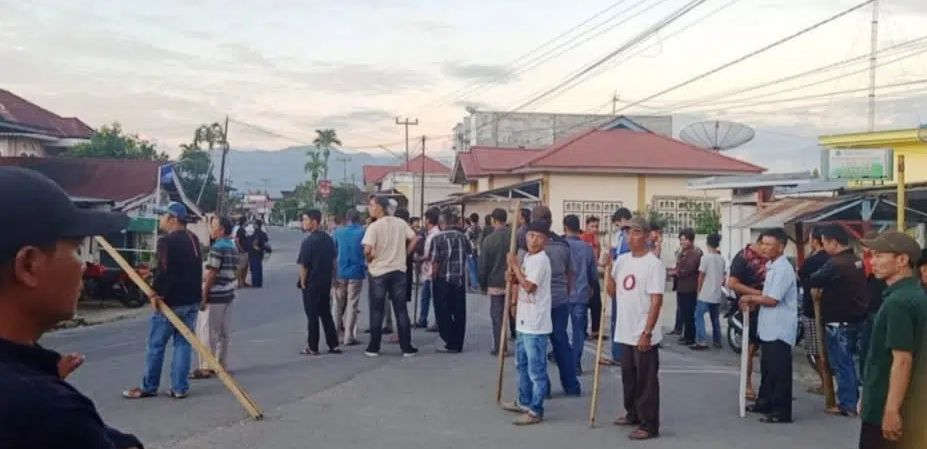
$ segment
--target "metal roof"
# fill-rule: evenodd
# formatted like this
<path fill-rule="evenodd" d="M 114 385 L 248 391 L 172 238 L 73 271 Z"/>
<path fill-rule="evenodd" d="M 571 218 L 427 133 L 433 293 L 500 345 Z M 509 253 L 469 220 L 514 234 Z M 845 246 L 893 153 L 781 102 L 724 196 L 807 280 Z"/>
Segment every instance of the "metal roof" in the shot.
<path fill-rule="evenodd" d="M 835 199 L 786 198 L 758 206 L 758 210 L 752 215 L 731 226 L 732 228 L 751 229 L 771 229 L 784 227 L 786 223 L 790 222 L 793 218 L 819 210 L 839 201 Z"/>

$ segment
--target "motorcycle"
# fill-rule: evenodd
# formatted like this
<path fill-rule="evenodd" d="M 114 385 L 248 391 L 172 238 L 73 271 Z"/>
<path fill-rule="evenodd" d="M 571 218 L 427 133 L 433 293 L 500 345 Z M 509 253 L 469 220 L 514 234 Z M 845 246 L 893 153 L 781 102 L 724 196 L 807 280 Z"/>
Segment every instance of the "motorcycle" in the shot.
<path fill-rule="evenodd" d="M 721 288 L 727 300 L 728 305 L 724 315 L 727 322 L 727 338 L 729 347 L 737 354 L 741 354 L 742 348 L 743 324 L 743 313 L 740 309 L 739 302 L 734 292 L 725 287 Z M 798 313 L 796 317 L 798 321 L 796 344 L 797 345 L 804 339 L 804 329 L 800 322 L 799 317 L 801 314 L 801 301 L 798 302 Z M 750 326 L 755 326 L 758 324 L 752 321 Z M 799 289 L 799 297 L 801 297 L 801 289 Z"/>
<path fill-rule="evenodd" d="M 82 300 L 95 299 L 102 301 L 108 299 L 115 299 L 128 308 L 138 308 L 148 302 L 147 297 L 121 269 L 115 268 L 108 268 L 101 264 L 87 261 L 83 277 Z M 150 276 L 150 270 L 146 265 L 136 266 L 136 270 L 144 279 Z"/>

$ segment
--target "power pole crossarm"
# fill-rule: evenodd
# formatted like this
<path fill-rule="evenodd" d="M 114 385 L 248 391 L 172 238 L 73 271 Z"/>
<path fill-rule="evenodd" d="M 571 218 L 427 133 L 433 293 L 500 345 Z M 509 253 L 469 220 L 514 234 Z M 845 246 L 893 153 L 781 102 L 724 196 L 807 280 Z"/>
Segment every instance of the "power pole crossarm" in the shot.
<path fill-rule="evenodd" d="M 347 183 L 347 162 L 349 162 L 352 160 L 351 157 L 347 156 L 342 156 L 344 157 L 338 157 L 337 160 L 343 164 L 343 178 L 342 183 L 345 184 Z"/>
<path fill-rule="evenodd" d="M 401 120 L 397 117 L 395 120 L 396 125 L 403 125 L 405 129 L 405 162 L 407 166 L 410 160 L 409 147 L 409 126 L 417 126 L 419 123 L 418 118 L 411 120 L 408 118 Z"/>

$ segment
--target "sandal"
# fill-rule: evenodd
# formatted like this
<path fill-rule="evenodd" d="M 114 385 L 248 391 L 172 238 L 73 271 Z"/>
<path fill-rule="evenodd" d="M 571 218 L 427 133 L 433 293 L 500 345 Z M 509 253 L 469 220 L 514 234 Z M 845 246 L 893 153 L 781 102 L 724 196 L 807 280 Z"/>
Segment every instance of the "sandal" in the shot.
<path fill-rule="evenodd" d="M 842 409 L 838 407 L 834 407 L 825 409 L 825 413 L 836 416 L 851 417 L 855 417 L 857 414 L 854 412 L 847 411 Z"/>
<path fill-rule="evenodd" d="M 605 366 L 620 366 L 620 364 L 612 359 L 603 357 L 599 362 L 600 365 Z"/>
<path fill-rule="evenodd" d="M 299 353 L 300 355 L 311 356 L 315 356 L 319 355 L 319 351 L 314 351 L 309 348 L 303 348 Z"/>
<path fill-rule="evenodd" d="M 769 411 L 764 409 L 760 409 L 757 405 L 753 404 L 754 405 L 749 405 L 745 407 L 745 411 L 749 413 L 760 414 L 765 414 L 769 412 Z"/>
<path fill-rule="evenodd" d="M 212 378 L 215 374 L 210 370 L 205 370 L 199 369 L 193 371 L 188 377 L 193 380 L 203 380 Z"/>
<path fill-rule="evenodd" d="M 652 439 L 657 437 L 657 433 L 652 433 L 640 428 L 639 428 L 629 434 L 628 437 L 629 439 L 638 441 Z"/>
<path fill-rule="evenodd" d="M 123 391 L 122 395 L 123 398 L 132 400 L 146 398 L 155 397 L 157 393 L 145 392 L 140 387 L 135 387 L 128 390 Z"/>
<path fill-rule="evenodd" d="M 626 416 L 621 416 L 616 418 L 613 422 L 614 425 L 619 426 L 630 426 L 639 424 L 638 420 L 631 419 Z"/>
<path fill-rule="evenodd" d="M 187 397 L 189 393 L 179 393 L 172 390 L 167 393 L 167 394 L 170 398 L 175 399 L 183 399 Z"/>
<path fill-rule="evenodd" d="M 769 415 L 763 417 L 759 419 L 759 422 L 769 424 L 778 424 L 791 423 L 792 421 L 781 418 L 776 416 Z"/>

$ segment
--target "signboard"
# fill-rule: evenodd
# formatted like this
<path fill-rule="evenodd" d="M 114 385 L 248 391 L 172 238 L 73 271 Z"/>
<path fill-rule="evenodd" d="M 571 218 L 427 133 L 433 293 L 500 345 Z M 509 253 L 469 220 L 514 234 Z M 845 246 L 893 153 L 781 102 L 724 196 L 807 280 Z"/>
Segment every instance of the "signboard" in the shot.
<path fill-rule="evenodd" d="M 851 181 L 870 180 L 880 180 L 884 181 L 893 179 L 894 165 L 893 150 L 889 149 L 834 149 L 823 151 L 822 166 L 822 171 L 829 180 L 847 180 Z"/>
<path fill-rule="evenodd" d="M 330 196 L 331 192 L 331 180 L 319 180 L 319 193 L 321 197 L 326 199 Z"/>

